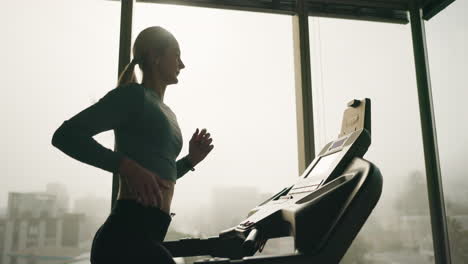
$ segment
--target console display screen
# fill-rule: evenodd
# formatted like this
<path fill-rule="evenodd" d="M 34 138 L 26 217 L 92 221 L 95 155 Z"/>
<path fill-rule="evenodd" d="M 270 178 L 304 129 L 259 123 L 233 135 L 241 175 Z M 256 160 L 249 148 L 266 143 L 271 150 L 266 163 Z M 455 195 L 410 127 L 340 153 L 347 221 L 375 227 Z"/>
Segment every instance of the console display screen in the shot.
<path fill-rule="evenodd" d="M 341 152 L 335 152 L 335 153 L 325 156 L 319 159 L 318 163 L 313 167 L 312 171 L 308 174 L 307 178 L 314 177 L 321 175 L 323 176 L 323 172 L 324 174 L 334 162 Z"/>
<path fill-rule="evenodd" d="M 334 142 L 332 146 L 328 149 L 332 149 L 342 146 L 344 142 L 349 138 L 347 137 L 345 138 L 344 138 L 338 141 Z"/>

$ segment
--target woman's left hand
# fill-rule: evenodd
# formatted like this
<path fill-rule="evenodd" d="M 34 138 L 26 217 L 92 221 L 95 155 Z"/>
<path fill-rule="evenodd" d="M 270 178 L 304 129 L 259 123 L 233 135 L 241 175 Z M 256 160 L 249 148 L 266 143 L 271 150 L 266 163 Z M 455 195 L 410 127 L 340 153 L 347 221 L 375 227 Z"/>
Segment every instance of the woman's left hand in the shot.
<path fill-rule="evenodd" d="M 190 140 L 189 145 L 189 151 L 188 158 L 194 167 L 205 158 L 211 151 L 215 147 L 210 143 L 212 143 L 212 139 L 206 129 L 202 129 L 203 130 L 199 131 L 198 127 Z"/>

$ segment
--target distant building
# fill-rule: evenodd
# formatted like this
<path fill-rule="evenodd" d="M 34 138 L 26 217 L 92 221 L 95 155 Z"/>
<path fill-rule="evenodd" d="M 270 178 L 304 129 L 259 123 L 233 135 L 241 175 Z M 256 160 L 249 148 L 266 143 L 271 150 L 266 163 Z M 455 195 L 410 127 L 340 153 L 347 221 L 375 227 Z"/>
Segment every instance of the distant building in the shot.
<path fill-rule="evenodd" d="M 8 202 L 7 214 L 6 218 L 1 220 L 0 225 L 0 232 L 1 236 L 0 247 L 0 264 L 39 264 L 46 263 L 50 264 L 54 261 L 70 259 L 80 253 L 79 244 L 81 240 L 81 224 L 85 215 L 77 214 L 65 213 L 66 209 L 63 203 L 60 203 L 55 195 L 44 193 L 35 192 L 27 193 L 17 193 L 13 192 L 9 193 Z"/>
<path fill-rule="evenodd" d="M 5 218 L 7 213 L 7 208 L 3 207 L 0 207 L 0 218 Z"/>
<path fill-rule="evenodd" d="M 400 241 L 402 241 L 402 247 L 409 249 L 414 249 L 419 251 L 432 250 L 432 240 L 430 219 L 430 215 L 404 215 L 400 217 L 400 228 L 399 232 L 400 236 Z"/>
<path fill-rule="evenodd" d="M 460 231 L 468 231 L 468 215 L 453 215 L 452 218 L 457 221 L 460 225 Z"/>
<path fill-rule="evenodd" d="M 102 198 L 94 196 L 86 196 L 76 199 L 74 202 L 73 212 L 85 214 L 88 217 L 101 221 L 105 220 L 110 213 L 111 209 L 111 202 L 110 198 Z"/>
<path fill-rule="evenodd" d="M 40 192 L 22 193 L 10 192 L 8 197 L 7 218 L 11 219 L 26 218 L 53 217 L 57 217 L 57 205 L 56 196 L 51 194 Z"/>
<path fill-rule="evenodd" d="M 58 183 L 48 183 L 46 186 L 46 193 L 54 195 L 56 198 L 57 204 L 57 208 L 58 212 L 62 213 L 66 213 L 69 212 L 69 197 L 68 192 L 65 186 L 65 185 Z"/>
<path fill-rule="evenodd" d="M 4 240 L 6 228 L 6 220 L 4 219 L 0 219 L 0 264 L 2 263 L 4 248 Z"/>
<path fill-rule="evenodd" d="M 95 234 L 98 229 L 104 222 L 110 212 L 111 203 L 110 198 L 102 198 L 94 196 L 87 196 L 76 199 L 74 202 L 73 212 L 83 214 L 86 216 L 82 224 L 82 228 L 81 233 L 84 239 L 82 247 L 91 247 L 92 240 Z"/>

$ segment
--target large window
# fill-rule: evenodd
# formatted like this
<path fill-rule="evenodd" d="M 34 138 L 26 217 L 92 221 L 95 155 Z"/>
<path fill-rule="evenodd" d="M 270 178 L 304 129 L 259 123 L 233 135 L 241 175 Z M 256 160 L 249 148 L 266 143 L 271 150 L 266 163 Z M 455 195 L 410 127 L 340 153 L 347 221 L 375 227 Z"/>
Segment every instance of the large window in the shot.
<path fill-rule="evenodd" d="M 2 126 L 0 133 L 2 179 L 0 186 L 0 224 L 4 228 L 0 236 L 2 263 L 25 263 L 28 252 L 37 252 L 37 259 L 64 258 L 74 257 L 89 250 L 92 237 L 109 212 L 110 208 L 112 175 L 107 172 L 81 163 L 65 155 L 51 145 L 52 135 L 62 122 L 93 103 L 116 85 L 117 74 L 120 3 L 111 1 L 73 0 L 46 0 L 42 1 L 13 1 L 2 3 L 0 22 L 2 29 L 2 40 L 0 44 L 2 59 L 0 81 L 2 85 L 2 102 L 0 106 Z M 107 147 L 113 149 L 113 132 L 107 132 L 96 136 L 97 140 Z M 79 243 L 74 243 L 72 249 L 62 250 L 67 244 L 67 237 L 81 237 Z M 73 228 L 68 228 L 70 221 L 77 221 Z M 32 220 L 25 220 L 22 216 L 32 215 Z M 16 216 L 7 212 L 17 212 Z"/>
<path fill-rule="evenodd" d="M 3 34 L 5 41 L 1 45 L 5 59 L 1 79 L 4 88 L 2 108 L 2 170 L 5 179 L 2 181 L 0 203 L 2 223 L 3 263 L 21 262 L 28 248 L 44 246 L 62 248 L 68 237 L 80 239 L 74 242 L 75 251 L 69 251 L 64 258 L 86 256 L 89 252 L 92 237 L 109 212 L 111 193 L 111 174 L 70 158 L 51 145 L 52 134 L 64 121 L 95 102 L 116 85 L 117 76 L 120 4 L 112 1 L 49 1 L 39 3 L 19 1 L 9 3 L 7 9 L 2 9 L 2 25 L 8 25 Z M 166 102 L 176 113 L 185 139 L 183 155 L 187 152 L 188 139 L 196 128 L 207 128 L 213 136 L 215 148 L 207 159 L 178 183 L 172 209 L 176 214 L 168 236 L 169 240 L 189 235 L 207 237 L 239 223 L 253 207 L 294 180 L 298 177 L 291 17 L 252 13 L 138 3 L 135 7 L 133 39 L 146 26 L 161 25 L 173 32 L 180 42 L 186 69 L 181 72 L 179 85 L 168 87 Z M 42 217 L 51 218 L 39 223 L 39 240 L 35 245 L 24 246 L 21 228 L 29 228 L 7 212 L 16 211 L 19 215 L 46 210 Z M 109 131 L 95 137 L 103 146 L 113 149 L 113 133 Z M 271 243 L 277 247 L 285 248 L 285 242 Z M 56 219 L 56 230 L 51 229 L 52 219 Z M 74 228 L 62 228 L 70 225 L 72 220 Z M 49 257 L 45 251 L 40 257 Z"/>
<path fill-rule="evenodd" d="M 179 41 L 183 60 L 186 66 L 179 76 L 179 84 L 167 87 L 165 101 L 176 113 L 184 138 L 184 145 L 181 156 L 188 152 L 188 141 L 196 128 L 207 128 L 214 140 L 214 150 L 197 168 L 178 181 L 172 209 L 176 214 L 171 225 L 172 230 L 204 237 L 216 235 L 221 231 L 236 225 L 247 216 L 248 211 L 268 197 L 294 182 L 298 175 L 295 106 L 292 22 L 289 16 L 212 9 L 138 3 L 135 7 L 133 31 L 133 39 L 146 27 L 160 25 L 171 31 Z"/>
<path fill-rule="evenodd" d="M 468 53 L 467 49 L 468 43 L 468 19 L 465 14 L 468 9 L 468 1 L 456 1 L 445 10 L 426 24 L 429 64 L 431 71 L 432 90 L 440 156 L 442 178 L 444 190 L 448 224 L 449 238 L 451 248 L 452 264 L 468 263 L 468 255 L 466 250 L 468 246 L 468 206 L 466 202 L 468 198 L 468 180 L 466 176 L 466 154 L 468 147 L 468 137 L 465 129 L 468 123 L 468 112 L 465 101 L 468 95 L 466 75 L 468 67 Z"/>
<path fill-rule="evenodd" d="M 433 263 L 433 252 L 421 133 L 410 26 L 358 21 L 318 18 L 311 18 L 310 23 L 310 33 L 312 52 L 312 71 L 317 150 L 321 149 L 326 143 L 336 138 L 340 131 L 342 116 L 348 102 L 353 99 L 371 98 L 372 104 L 372 144 L 364 157 L 380 168 L 384 181 L 382 194 L 379 202 L 344 258 L 342 263 Z"/>
<path fill-rule="evenodd" d="M 50 145 L 52 134 L 64 121 L 95 102 L 116 85 L 119 49 L 120 1 L 67 0 L 9 1 L 0 11 L 2 66 L 0 80 L 3 86 L 2 101 L 2 129 L 0 133 L 3 178 L 0 189 L 0 264 L 34 262 L 23 257 L 33 250 L 39 258 L 58 257 L 88 259 L 93 235 L 110 212 L 112 174 L 74 160 Z M 176 213 L 166 240 L 172 240 L 187 236 L 208 237 L 239 223 L 254 206 L 296 180 L 298 175 L 292 24 L 291 16 L 143 3 L 135 3 L 132 43 L 140 31 L 149 26 L 160 25 L 171 31 L 179 41 L 186 68 L 180 73 L 179 84 L 168 87 L 164 101 L 177 115 L 184 139 L 183 156 L 188 152 L 188 140 L 196 128 L 207 128 L 214 140 L 215 149 L 206 159 L 177 183 L 172 209 Z M 314 18 L 310 20 L 316 146 L 318 150 L 338 135 L 343 111 L 350 99 L 367 97 L 372 99 L 372 144 L 365 158 L 377 165 L 385 178 L 381 199 L 347 254 L 342 263 L 434 263 L 433 251 L 411 37 L 410 26 L 331 19 Z M 468 8 L 466 1 L 457 1 L 427 24 L 429 52 L 441 163 L 449 224 L 450 239 L 454 263 L 465 263 L 468 237 L 468 212 L 466 204 L 468 183 L 463 176 L 464 150 L 468 148 L 464 126 L 468 121 L 462 99 L 468 96 L 462 79 L 467 67 L 468 20 L 460 13 Z M 265 254 L 292 253 L 291 240 L 278 240 L 267 243 Z M 105 146 L 113 150 L 114 134 L 110 131 L 94 137 Z"/>

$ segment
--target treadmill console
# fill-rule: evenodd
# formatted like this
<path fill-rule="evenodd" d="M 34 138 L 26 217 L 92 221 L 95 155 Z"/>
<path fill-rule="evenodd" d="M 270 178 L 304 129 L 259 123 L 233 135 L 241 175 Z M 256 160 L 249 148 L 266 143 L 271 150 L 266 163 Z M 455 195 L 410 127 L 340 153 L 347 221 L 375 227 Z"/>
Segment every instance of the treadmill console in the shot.
<path fill-rule="evenodd" d="M 228 237 L 236 236 L 246 239 L 252 230 L 261 230 L 261 239 L 265 240 L 270 238 L 286 236 L 294 232 L 285 217 L 288 212 L 292 215 L 301 214 L 301 211 L 308 211 L 307 206 L 313 206 L 325 194 L 352 180 L 360 172 L 346 170 L 354 158 L 364 156 L 371 142 L 370 131 L 370 99 L 351 101 L 344 113 L 341 131 L 338 138 L 325 145 L 321 151 L 299 178 L 295 184 L 281 191 L 249 212 L 248 217 L 236 227 L 220 233 L 220 237 Z"/>

